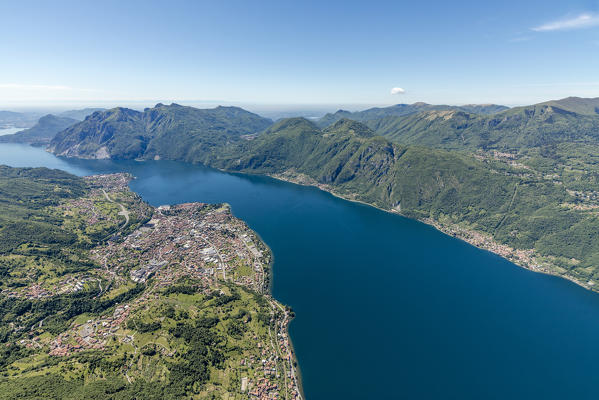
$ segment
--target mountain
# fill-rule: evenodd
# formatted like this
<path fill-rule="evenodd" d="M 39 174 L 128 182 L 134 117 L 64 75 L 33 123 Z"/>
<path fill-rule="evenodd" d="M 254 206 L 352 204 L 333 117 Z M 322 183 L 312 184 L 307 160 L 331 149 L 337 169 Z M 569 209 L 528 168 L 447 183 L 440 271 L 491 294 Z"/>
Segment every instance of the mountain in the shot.
<path fill-rule="evenodd" d="M 35 112 L 26 112 L 0 111 L 0 128 L 5 127 L 27 128 L 33 126 L 38 119 L 40 118 L 40 114 Z"/>
<path fill-rule="evenodd" d="M 80 125 L 102 116 L 89 131 L 68 129 L 57 136 L 53 142 L 61 146 L 68 140 L 68 146 L 54 148 L 59 154 L 82 157 L 98 156 L 99 143 L 106 148 L 105 155 L 116 158 L 157 157 L 199 163 L 227 171 L 267 175 L 299 183 L 317 186 L 344 198 L 359 201 L 433 224 L 444 231 L 499 254 L 519 264 L 535 270 L 565 276 L 587 287 L 599 279 L 599 243 L 591 239 L 599 235 L 597 220 L 599 172 L 596 156 L 599 152 L 599 117 L 583 115 L 551 105 L 540 104 L 512 109 L 491 115 L 474 114 L 459 110 L 432 110 L 399 117 L 387 117 L 364 124 L 344 117 L 324 129 L 304 118 L 284 119 L 257 134 L 214 135 L 214 130 L 160 129 L 178 124 L 168 118 L 162 119 L 153 116 L 153 112 L 163 115 L 162 106 L 142 113 L 124 109 L 106 114 L 95 114 Z M 138 133 L 144 128 L 155 135 L 149 141 Z M 176 118 L 188 120 L 185 112 Z"/>
<path fill-rule="evenodd" d="M 99 112 L 107 110 L 103 108 L 83 108 L 85 109 L 81 109 L 71 110 L 65 111 L 59 114 L 59 116 L 74 119 L 80 121 L 84 120 L 86 117 L 94 113 L 95 112 Z"/>
<path fill-rule="evenodd" d="M 547 175 L 542 168 L 510 162 L 502 162 L 497 158 L 414 146 L 399 145 L 379 136 L 363 124 L 345 118 L 322 130 L 308 120 L 297 118 L 281 121 L 251 141 L 240 143 L 217 154 L 206 155 L 204 163 L 223 170 L 266 175 L 303 184 L 314 185 L 348 199 L 360 201 L 433 224 L 444 231 L 499 254 L 531 269 L 568 277 L 589 288 L 586 282 L 598 280 L 599 243 L 593 240 L 599 233 L 595 211 L 599 204 L 592 197 L 597 184 L 597 168 L 572 174 L 572 161 Z M 527 114 L 527 109 L 513 111 L 514 118 Z M 541 105 L 536 110 L 547 110 Z"/>
<path fill-rule="evenodd" d="M 238 145 L 218 155 L 206 157 L 206 163 L 215 167 L 233 171 L 266 174 L 293 180 L 300 180 L 324 187 L 344 197 L 365 202 L 386 209 L 396 209 L 409 216 L 420 218 L 440 213 L 452 214 L 456 212 L 477 214 L 483 207 L 498 210 L 508 201 L 517 179 L 494 173 L 481 162 L 469 156 L 418 147 L 406 147 L 390 142 L 359 122 L 343 119 L 322 130 L 306 119 L 296 118 L 281 121 L 253 140 Z M 491 182 L 494 189 L 489 191 L 481 191 L 480 187 Z M 486 216 L 492 220 L 496 217 Z"/>
<path fill-rule="evenodd" d="M 491 104 L 469 104 L 465 105 L 459 106 L 456 109 L 470 113 L 486 115 L 494 114 L 508 110 L 509 110 L 509 107 L 501 105 Z"/>
<path fill-rule="evenodd" d="M 514 151 L 566 142 L 599 144 L 599 115 L 580 114 L 552 105 L 544 103 L 530 106 L 515 108 L 492 115 L 479 115 L 455 110 L 429 111 L 398 117 L 389 117 L 368 121 L 367 125 L 378 133 L 398 143 L 456 150 L 496 149 Z"/>
<path fill-rule="evenodd" d="M 36 145 L 48 144 L 52 138 L 59 132 L 78 122 L 77 120 L 70 118 L 56 116 L 48 113 L 48 115 L 41 117 L 34 126 L 14 134 L 0 136 L 0 143 L 4 142 L 19 143 L 28 143 Z"/>
<path fill-rule="evenodd" d="M 169 105 L 158 104 L 154 107 L 146 109 L 142 112 L 120 107 L 102 112 L 95 112 L 84 120 L 59 133 L 50 143 L 49 149 L 55 154 L 88 158 L 155 158 L 188 160 L 193 158 L 195 153 L 208 151 L 212 148 L 242 140 L 244 135 L 250 135 L 263 130 L 270 125 L 272 121 L 237 107 L 219 107 L 212 109 L 200 109 L 173 104 Z"/>
<path fill-rule="evenodd" d="M 595 98 L 568 97 L 560 100 L 555 100 L 546 102 L 540 104 L 543 105 L 554 106 L 559 108 L 579 114 L 588 115 L 599 115 L 599 97 Z"/>
<path fill-rule="evenodd" d="M 325 127 L 333 123 L 342 118 L 352 119 L 360 122 L 364 122 L 394 116 L 401 116 L 413 114 L 426 111 L 447 111 L 454 110 L 480 114 L 492 114 L 509 109 L 507 107 L 493 104 L 479 105 L 450 106 L 446 105 L 433 105 L 421 102 L 411 104 L 399 104 L 388 107 L 380 108 L 376 107 L 362 111 L 352 112 L 340 110 L 333 114 L 328 113 L 316 122 L 319 127 Z"/>

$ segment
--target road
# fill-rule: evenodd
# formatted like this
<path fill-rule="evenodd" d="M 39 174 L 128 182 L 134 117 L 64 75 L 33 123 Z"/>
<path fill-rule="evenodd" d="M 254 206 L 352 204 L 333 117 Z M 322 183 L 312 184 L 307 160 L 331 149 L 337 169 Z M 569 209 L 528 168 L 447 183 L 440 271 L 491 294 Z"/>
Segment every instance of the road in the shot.
<path fill-rule="evenodd" d="M 125 223 L 121 226 L 121 230 L 129 224 L 130 217 L 129 216 L 129 212 L 122 204 L 117 202 L 110 198 L 106 191 L 103 188 L 102 191 L 107 201 L 117 204 L 121 209 L 121 211 L 117 214 L 125 217 Z"/>

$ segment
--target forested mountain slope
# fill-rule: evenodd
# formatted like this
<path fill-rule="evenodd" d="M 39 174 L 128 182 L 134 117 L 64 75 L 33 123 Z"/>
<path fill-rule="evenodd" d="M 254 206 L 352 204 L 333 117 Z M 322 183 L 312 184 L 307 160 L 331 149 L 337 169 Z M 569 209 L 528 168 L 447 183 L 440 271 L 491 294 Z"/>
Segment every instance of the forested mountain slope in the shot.
<path fill-rule="evenodd" d="M 552 105 L 541 105 L 520 107 L 489 116 L 472 114 L 460 111 L 437 111 L 423 112 L 401 117 L 386 117 L 381 119 L 368 121 L 367 125 L 378 133 L 398 143 L 422 145 L 430 147 L 458 150 L 496 149 L 505 151 L 520 152 L 532 148 L 567 142 L 599 144 L 599 116 L 580 114 Z"/>
<path fill-rule="evenodd" d="M 56 135 L 50 144 L 49 149 L 59 155 L 74 156 L 88 158 L 154 158 L 176 158 L 183 159 L 198 151 L 208 151 L 213 147 L 240 140 L 241 136 L 255 133 L 268 127 L 272 121 L 236 107 L 219 107 L 212 109 L 200 109 L 172 104 L 170 106 L 159 104 L 142 112 L 124 108 L 117 108 L 102 112 L 96 112 L 81 122 Z"/>
<path fill-rule="evenodd" d="M 387 107 L 376 107 L 361 111 L 351 112 L 343 110 L 339 110 L 334 113 L 328 113 L 317 121 L 318 127 L 325 127 L 330 125 L 342 118 L 346 118 L 362 122 L 384 118 L 402 116 L 428 111 L 462 111 L 477 114 L 494 114 L 508 109 L 508 107 L 494 104 L 470 104 L 461 106 L 435 105 L 419 102 L 412 104 L 399 104 Z"/>

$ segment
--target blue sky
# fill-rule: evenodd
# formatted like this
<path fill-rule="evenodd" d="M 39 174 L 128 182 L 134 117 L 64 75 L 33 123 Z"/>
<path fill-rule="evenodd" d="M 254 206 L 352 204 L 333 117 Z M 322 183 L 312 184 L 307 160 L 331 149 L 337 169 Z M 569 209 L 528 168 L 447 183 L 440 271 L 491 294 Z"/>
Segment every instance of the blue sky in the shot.
<path fill-rule="evenodd" d="M 569 96 L 599 97 L 599 0 L 541 1 L 391 1 L 387 2 L 367 1 L 122 1 L 4 1 L 0 3 L 0 105 L 46 104 L 153 101 L 210 102 L 249 104 L 390 104 L 420 101 L 451 104 L 480 103 L 524 104 Z M 391 95 L 394 87 L 405 89 L 403 93 Z"/>

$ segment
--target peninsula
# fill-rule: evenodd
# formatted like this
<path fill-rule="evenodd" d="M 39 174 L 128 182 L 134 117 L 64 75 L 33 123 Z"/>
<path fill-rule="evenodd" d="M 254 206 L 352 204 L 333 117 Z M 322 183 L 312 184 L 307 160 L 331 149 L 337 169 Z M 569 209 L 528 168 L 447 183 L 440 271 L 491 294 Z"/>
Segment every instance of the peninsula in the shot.
<path fill-rule="evenodd" d="M 1 204 L 0 242 L 3 280 L 0 288 L 1 328 L 0 398 L 154 398 L 301 399 L 297 367 L 286 327 L 293 316 L 292 312 L 269 295 L 271 252 L 246 224 L 234 217 L 226 204 L 190 203 L 152 208 L 127 188 L 131 176 L 124 174 L 100 175 L 81 178 L 56 170 L 0 167 Z"/>

